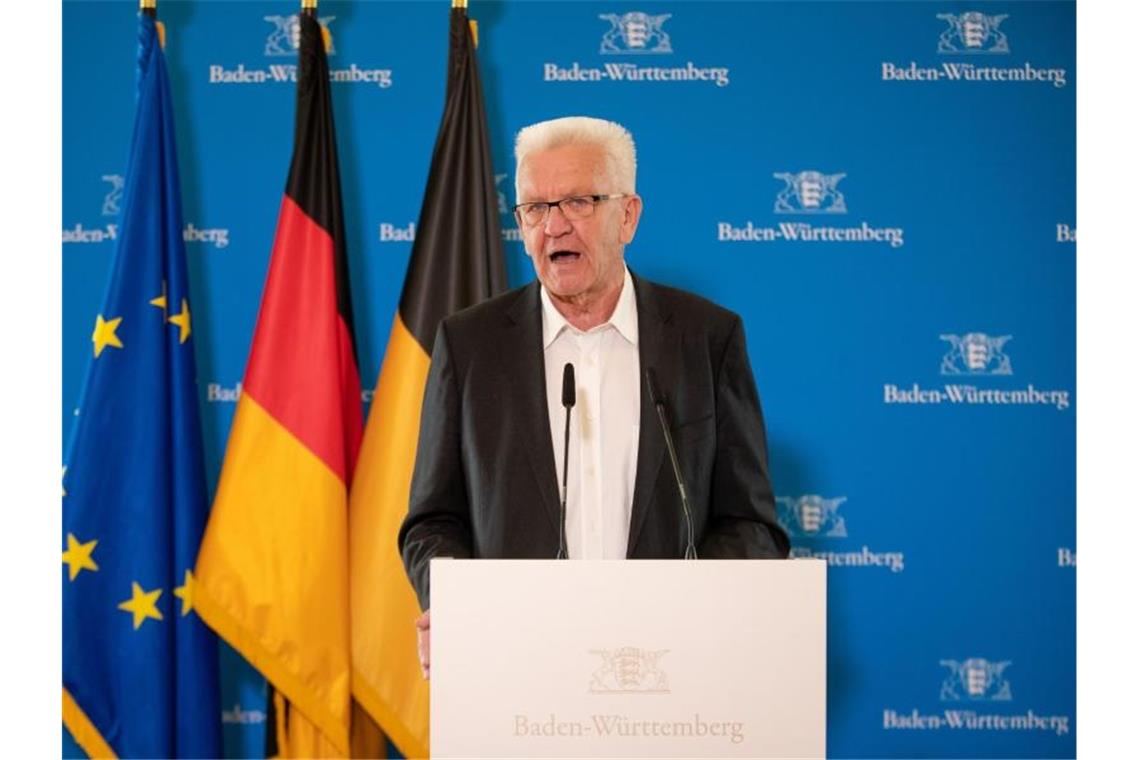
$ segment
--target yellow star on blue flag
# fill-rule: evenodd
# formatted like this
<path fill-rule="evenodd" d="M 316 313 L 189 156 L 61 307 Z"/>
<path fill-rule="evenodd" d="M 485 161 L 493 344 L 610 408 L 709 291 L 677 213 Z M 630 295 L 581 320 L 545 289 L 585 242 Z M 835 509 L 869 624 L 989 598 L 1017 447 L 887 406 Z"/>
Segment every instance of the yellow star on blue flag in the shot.
<path fill-rule="evenodd" d="M 137 582 L 132 582 L 132 593 L 131 598 L 118 604 L 118 609 L 131 613 L 133 617 L 133 626 L 136 631 L 146 619 L 154 619 L 160 621 L 164 618 L 157 608 L 157 601 L 162 592 L 161 588 L 145 592 Z"/>
<path fill-rule="evenodd" d="M 122 343 L 116 332 L 122 320 L 121 316 L 105 321 L 103 315 L 99 314 L 96 318 L 96 323 L 92 338 L 94 346 L 94 355 L 97 359 L 107 346 L 123 348 Z"/>
<path fill-rule="evenodd" d="M 79 542 L 74 535 L 69 533 L 67 537 L 68 549 L 62 553 L 63 563 L 69 564 L 69 581 L 74 581 L 78 574 L 83 570 L 97 571 L 98 567 L 92 558 L 92 554 L 98 542 L 94 540 L 87 542 Z"/>

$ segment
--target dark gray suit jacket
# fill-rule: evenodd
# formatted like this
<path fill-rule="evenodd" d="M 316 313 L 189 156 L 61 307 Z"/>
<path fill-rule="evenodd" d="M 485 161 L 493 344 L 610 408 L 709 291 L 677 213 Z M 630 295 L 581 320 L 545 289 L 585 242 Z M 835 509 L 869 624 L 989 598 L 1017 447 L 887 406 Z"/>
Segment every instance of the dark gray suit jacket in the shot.
<path fill-rule="evenodd" d="M 535 282 L 444 319 L 436 335 L 425 395 L 408 514 L 399 533 L 399 548 L 422 608 L 429 608 L 429 561 L 436 556 L 463 558 L 555 558 L 558 548 L 560 501 L 547 407 L 539 282 Z M 788 556 L 788 538 L 776 521 L 761 408 L 747 354 L 742 323 L 737 315 L 694 295 L 634 277 L 642 377 L 640 435 L 627 558 L 681 558 L 684 554 L 686 531 L 679 494 L 645 378 L 646 368 L 656 368 L 692 509 L 698 554 L 702 558 L 782 558 Z"/>

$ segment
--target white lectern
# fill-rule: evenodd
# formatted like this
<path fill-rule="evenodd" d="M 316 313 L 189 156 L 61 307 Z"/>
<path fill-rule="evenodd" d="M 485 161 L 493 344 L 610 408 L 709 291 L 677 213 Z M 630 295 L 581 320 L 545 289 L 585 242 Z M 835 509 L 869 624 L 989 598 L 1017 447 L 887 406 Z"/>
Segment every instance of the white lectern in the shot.
<path fill-rule="evenodd" d="M 431 746 L 434 757 L 538 758 L 543 757 L 824 757 L 826 748 L 826 564 L 819 560 L 762 561 L 560 561 L 440 559 L 432 561 Z"/>

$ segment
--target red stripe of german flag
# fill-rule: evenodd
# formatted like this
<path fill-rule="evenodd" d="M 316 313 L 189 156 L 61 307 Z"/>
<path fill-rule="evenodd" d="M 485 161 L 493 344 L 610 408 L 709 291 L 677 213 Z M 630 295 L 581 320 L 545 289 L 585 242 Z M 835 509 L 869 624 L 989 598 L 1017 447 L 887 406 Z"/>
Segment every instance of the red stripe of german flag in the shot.
<path fill-rule="evenodd" d="M 198 560 L 194 604 L 205 621 L 261 671 L 288 702 L 278 749 L 283 756 L 348 755 L 351 683 L 348 589 L 348 490 L 361 438 L 360 382 L 355 351 L 329 75 L 320 25 L 310 14 L 302 14 L 296 126 L 292 161 L 253 341 L 213 508 Z"/>
<path fill-rule="evenodd" d="M 505 290 L 506 280 L 489 141 L 472 31 L 464 9 L 452 8 L 446 105 L 436 143 L 409 267 L 375 393 L 351 496 L 351 591 L 354 697 L 407 757 L 428 757 L 428 688 L 419 671 L 413 620 L 419 615 L 418 602 L 407 579 L 396 544 L 398 529 L 407 511 L 423 395 L 436 328 L 443 317 Z"/>

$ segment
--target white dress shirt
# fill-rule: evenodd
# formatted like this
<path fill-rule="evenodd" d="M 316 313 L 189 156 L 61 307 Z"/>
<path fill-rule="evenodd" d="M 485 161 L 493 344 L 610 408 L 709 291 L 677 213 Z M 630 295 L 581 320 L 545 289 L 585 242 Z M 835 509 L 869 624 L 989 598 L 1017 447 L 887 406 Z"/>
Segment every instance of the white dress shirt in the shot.
<path fill-rule="evenodd" d="M 565 411 L 561 403 L 564 365 L 569 362 L 575 366 L 576 402 L 571 412 L 566 517 L 568 557 L 590 559 L 617 559 L 626 558 L 638 453 L 640 414 L 640 371 L 636 299 L 631 277 L 626 268 L 621 294 L 610 320 L 586 332 L 578 330 L 558 312 L 544 286 L 541 290 L 544 356 L 548 407 L 560 497 L 563 473 Z"/>

